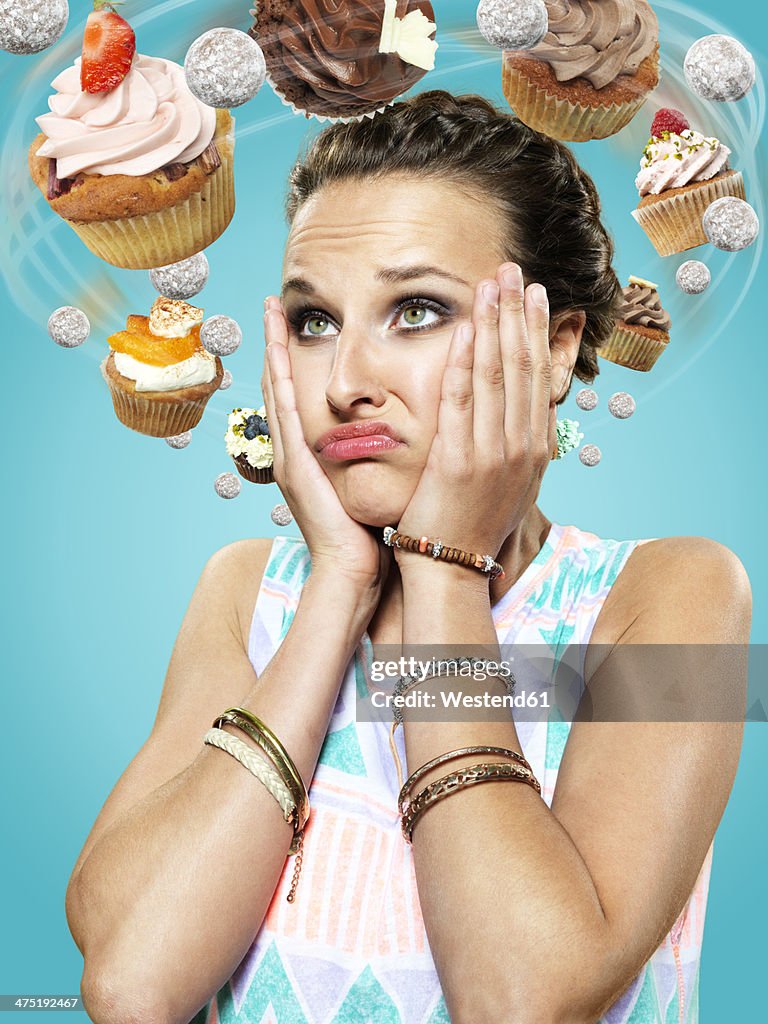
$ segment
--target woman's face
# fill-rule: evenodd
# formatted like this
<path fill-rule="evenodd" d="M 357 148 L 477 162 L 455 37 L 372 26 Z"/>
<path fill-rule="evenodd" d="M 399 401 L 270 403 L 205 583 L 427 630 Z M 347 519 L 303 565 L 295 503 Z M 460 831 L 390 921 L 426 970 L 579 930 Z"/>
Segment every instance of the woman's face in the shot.
<path fill-rule="evenodd" d="M 480 279 L 493 278 L 504 259 L 499 213 L 489 205 L 468 196 L 450 183 L 390 177 L 373 183 L 346 182 L 326 187 L 308 200 L 294 219 L 284 257 L 282 302 L 289 322 L 289 349 L 297 406 L 307 442 L 332 482 L 348 514 L 373 527 L 397 522 L 416 488 L 437 428 L 442 376 L 453 331 L 461 321 L 470 321 L 475 288 Z M 333 427 L 363 420 L 389 423 L 403 443 L 368 457 L 336 462 L 316 446 L 320 436 Z"/>

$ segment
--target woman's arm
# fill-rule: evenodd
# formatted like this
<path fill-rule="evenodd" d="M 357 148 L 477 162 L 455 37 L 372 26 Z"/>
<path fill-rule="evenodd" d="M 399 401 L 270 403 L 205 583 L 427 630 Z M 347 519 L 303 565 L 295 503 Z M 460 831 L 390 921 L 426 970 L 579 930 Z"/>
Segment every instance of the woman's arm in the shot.
<path fill-rule="evenodd" d="M 237 558 L 226 549 L 211 560 L 201 576 L 174 648 L 157 721 L 141 755 L 140 771 L 157 773 L 159 761 L 168 766 L 165 780 L 104 829 L 69 886 L 68 913 L 71 929 L 84 956 L 83 998 L 94 1024 L 114 1024 L 141 1020 L 143 1024 L 185 1024 L 232 974 L 257 934 L 285 863 L 293 833 L 272 794 L 227 752 L 203 744 L 203 735 L 217 715 L 237 703 L 261 717 L 282 741 L 309 786 L 346 666 L 371 614 L 367 597 L 318 570 L 305 583 L 291 628 L 258 680 L 244 650 L 235 601 Z M 225 729 L 258 749 L 241 731 L 226 725 Z"/>
<path fill-rule="evenodd" d="M 576 721 L 570 730 L 551 807 L 528 785 L 508 782 L 467 787 L 427 809 L 413 831 L 414 863 L 425 926 L 453 1024 L 593 1023 L 624 991 L 661 942 L 688 899 L 727 802 L 739 758 L 743 721 L 702 721 L 703 680 L 694 666 L 701 665 L 701 645 L 742 645 L 748 643 L 752 596 L 744 568 L 731 550 L 702 538 L 672 538 L 643 545 L 631 557 L 643 570 L 635 579 L 634 614 L 616 644 L 671 645 L 672 653 L 693 644 L 678 666 L 676 695 L 684 701 L 678 721 Z M 448 657 L 451 644 L 498 645 L 485 578 L 413 553 L 401 562 L 404 592 L 404 644 L 444 644 Z M 491 744 L 522 750 L 514 723 L 483 720 L 483 711 L 467 722 L 410 721 L 404 709 L 408 773 L 442 752 L 468 745 Z M 635 707 L 637 692 L 664 694 L 669 681 L 641 671 L 628 675 L 614 650 L 599 667 L 600 686 Z M 714 680 L 743 709 L 745 676 Z M 418 787 L 481 757 L 467 754 L 432 770 Z"/>

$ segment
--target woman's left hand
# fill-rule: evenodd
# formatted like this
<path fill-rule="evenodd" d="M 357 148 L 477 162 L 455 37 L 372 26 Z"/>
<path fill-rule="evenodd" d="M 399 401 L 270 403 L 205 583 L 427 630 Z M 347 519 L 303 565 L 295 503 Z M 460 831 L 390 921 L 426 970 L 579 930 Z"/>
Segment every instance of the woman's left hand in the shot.
<path fill-rule="evenodd" d="M 471 322 L 458 325 L 453 335 L 443 376 L 436 433 L 420 481 L 397 526 L 402 533 L 415 537 L 440 538 L 444 544 L 496 557 L 504 541 L 517 526 L 539 493 L 542 477 L 556 445 L 556 407 L 551 398 L 551 373 L 548 299 L 542 284 L 532 284 L 524 289 L 520 266 L 506 263 L 499 268 L 495 282 L 481 281 L 476 290 Z M 425 560 L 423 555 L 393 548 L 398 564 Z"/>

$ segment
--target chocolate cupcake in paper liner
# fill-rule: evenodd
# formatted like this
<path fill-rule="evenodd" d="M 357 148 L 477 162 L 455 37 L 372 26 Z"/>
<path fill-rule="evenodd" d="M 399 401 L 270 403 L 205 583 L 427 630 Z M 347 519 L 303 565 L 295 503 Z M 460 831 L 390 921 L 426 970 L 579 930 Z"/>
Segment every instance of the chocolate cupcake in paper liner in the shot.
<path fill-rule="evenodd" d="M 258 0 L 251 13 L 256 20 L 248 32 L 262 47 L 267 67 L 267 78 L 278 97 L 296 113 L 323 121 L 350 121 L 375 116 L 418 82 L 434 66 L 436 48 L 434 10 L 429 0 Z"/>

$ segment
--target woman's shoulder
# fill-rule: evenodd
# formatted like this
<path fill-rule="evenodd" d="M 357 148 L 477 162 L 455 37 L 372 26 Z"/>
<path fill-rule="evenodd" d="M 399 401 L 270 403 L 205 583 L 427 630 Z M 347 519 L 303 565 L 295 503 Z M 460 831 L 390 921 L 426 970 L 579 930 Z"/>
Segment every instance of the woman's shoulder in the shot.
<path fill-rule="evenodd" d="M 647 540 L 636 544 L 609 592 L 593 633 L 593 642 L 614 643 L 632 627 L 640 617 L 651 612 L 656 616 L 667 616 L 673 619 L 693 619 L 697 607 L 735 605 L 743 609 L 751 608 L 751 589 L 748 574 L 738 555 L 724 544 L 704 536 L 674 536 Z"/>
<path fill-rule="evenodd" d="M 259 537 L 238 540 L 225 545 L 214 552 L 209 558 L 200 577 L 198 588 L 203 592 L 201 596 L 228 610 L 228 616 L 233 626 L 238 629 L 246 651 L 253 612 L 264 575 L 275 543 L 289 539 L 280 537 Z"/>

